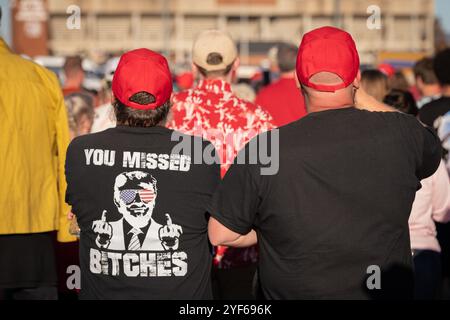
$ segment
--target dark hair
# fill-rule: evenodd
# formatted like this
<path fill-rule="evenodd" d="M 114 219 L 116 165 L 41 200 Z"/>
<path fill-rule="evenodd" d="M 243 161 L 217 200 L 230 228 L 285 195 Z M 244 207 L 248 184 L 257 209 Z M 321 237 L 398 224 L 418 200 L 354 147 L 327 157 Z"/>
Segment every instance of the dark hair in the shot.
<path fill-rule="evenodd" d="M 233 62 L 224 69 L 222 70 L 213 71 L 209 71 L 204 68 L 200 67 L 201 66 L 196 65 L 201 75 L 206 78 L 212 78 L 225 76 L 229 74 L 232 68 L 234 62 Z"/>
<path fill-rule="evenodd" d="M 362 72 L 361 77 L 361 84 L 365 91 L 370 95 L 374 97 L 379 101 L 382 101 L 388 91 L 388 79 L 386 75 L 380 71 L 376 69 L 369 69 Z"/>
<path fill-rule="evenodd" d="M 444 50 L 437 54 L 434 60 L 434 70 L 436 74 L 438 80 L 441 85 L 450 85 L 450 48 Z"/>
<path fill-rule="evenodd" d="M 279 68 L 281 72 L 287 72 L 295 70 L 296 66 L 298 49 L 296 45 L 283 43 L 278 46 L 277 57 L 277 63 Z"/>
<path fill-rule="evenodd" d="M 419 112 L 416 102 L 413 96 L 409 91 L 399 90 L 394 89 L 389 92 L 384 99 L 384 103 L 395 108 L 401 112 L 415 116 L 417 116 Z"/>
<path fill-rule="evenodd" d="M 425 84 L 429 84 L 429 85 L 438 83 L 438 80 L 434 71 L 433 64 L 433 59 L 431 58 L 423 58 L 415 64 L 413 71 L 416 78 L 420 78 Z"/>
<path fill-rule="evenodd" d="M 223 61 L 223 57 L 220 53 L 214 52 L 210 53 L 209 53 L 207 57 L 207 63 L 210 65 L 217 65 L 222 63 Z"/>
<path fill-rule="evenodd" d="M 403 73 L 402 71 L 396 71 L 389 79 L 389 89 L 393 90 L 397 90 L 408 91 L 408 90 L 410 86 L 406 77 Z"/>
<path fill-rule="evenodd" d="M 153 127 L 165 121 L 169 112 L 171 105 L 170 100 L 167 101 L 162 105 L 153 110 L 143 110 L 131 108 L 127 106 L 116 98 L 113 103 L 114 111 L 118 125 L 125 125 L 135 127 Z M 156 100 L 154 96 L 146 92 L 139 92 L 132 96 L 129 100 L 135 103 L 143 105 L 154 102 Z"/>

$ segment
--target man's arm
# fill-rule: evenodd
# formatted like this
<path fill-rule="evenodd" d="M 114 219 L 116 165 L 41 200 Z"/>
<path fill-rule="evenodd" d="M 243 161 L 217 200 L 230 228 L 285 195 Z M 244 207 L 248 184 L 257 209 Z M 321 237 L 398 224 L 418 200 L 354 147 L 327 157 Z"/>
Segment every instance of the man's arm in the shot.
<path fill-rule="evenodd" d="M 69 132 L 66 109 L 62 92 L 59 87 L 58 79 L 52 74 L 52 88 L 55 92 L 56 98 L 55 102 L 56 104 L 56 115 L 55 119 L 57 152 L 58 162 L 58 181 L 59 207 L 59 226 L 57 236 L 57 240 L 60 242 L 72 242 L 78 240 L 69 233 L 69 222 L 67 219 L 67 215 L 71 210 L 69 206 L 65 201 L 65 197 L 67 185 L 65 174 L 65 166 L 66 154 L 70 139 Z"/>
<path fill-rule="evenodd" d="M 208 224 L 208 232 L 210 240 L 213 245 L 219 245 L 237 247 L 247 247 L 257 243 L 256 234 L 252 229 L 254 228 L 257 216 L 258 208 L 260 201 L 260 177 L 254 173 L 260 169 L 260 165 L 252 165 L 247 162 L 243 165 L 236 162 L 231 166 L 215 193 L 208 209 L 210 216 Z M 247 145 L 240 153 L 240 157 L 249 157 L 250 152 Z"/>
<path fill-rule="evenodd" d="M 257 243 L 257 236 L 255 231 L 253 230 L 246 235 L 242 235 L 233 231 L 229 229 L 223 225 L 217 220 L 212 217 L 209 220 L 208 229 L 208 233 L 210 241 L 214 246 L 218 246 L 222 245 L 225 246 L 242 248 L 245 247 L 249 247 Z"/>
<path fill-rule="evenodd" d="M 433 220 L 442 223 L 446 223 L 450 221 L 450 182 L 446 167 L 442 160 L 437 171 L 432 178 L 433 180 L 432 205 L 433 209 L 432 216 Z"/>
<path fill-rule="evenodd" d="M 422 133 L 422 151 L 420 165 L 416 173 L 419 180 L 422 180 L 429 177 L 434 174 L 437 170 L 441 162 L 443 153 L 442 152 L 441 142 L 434 129 L 425 126 L 418 121 L 415 121 L 416 124 L 420 129 Z"/>

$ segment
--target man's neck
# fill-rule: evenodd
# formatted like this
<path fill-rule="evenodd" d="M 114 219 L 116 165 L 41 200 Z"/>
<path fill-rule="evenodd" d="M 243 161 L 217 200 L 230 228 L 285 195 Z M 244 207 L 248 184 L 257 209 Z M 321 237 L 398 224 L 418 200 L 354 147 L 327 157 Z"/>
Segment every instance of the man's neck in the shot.
<path fill-rule="evenodd" d="M 308 113 L 316 113 L 326 111 L 334 110 L 338 110 L 347 109 L 353 107 L 353 105 L 348 105 L 338 106 L 326 107 L 317 105 L 315 106 L 308 106 L 307 109 Z"/>
<path fill-rule="evenodd" d="M 294 79 L 294 71 L 291 71 L 287 72 L 282 72 L 280 75 L 280 79 Z"/>
<path fill-rule="evenodd" d="M 230 83 L 230 80 L 228 76 L 224 76 L 210 77 L 203 77 L 202 75 L 201 80 L 204 81 L 223 81 L 229 83 Z"/>
<path fill-rule="evenodd" d="M 130 125 L 128 121 L 122 122 L 117 122 L 117 126 L 127 127 L 136 128 L 146 128 L 161 127 L 165 127 L 167 120 L 167 118 L 161 121 L 157 124 L 153 126 L 151 126 L 143 127 Z"/>
<path fill-rule="evenodd" d="M 427 85 L 422 88 L 423 96 L 426 97 L 432 97 L 441 94 L 441 87 L 438 85 Z"/>
<path fill-rule="evenodd" d="M 447 85 L 442 87 L 442 91 L 441 92 L 442 96 L 446 97 L 450 97 L 450 85 Z"/>
<path fill-rule="evenodd" d="M 350 107 L 354 106 L 354 98 L 348 94 L 343 92 L 333 93 L 323 92 L 319 94 L 316 92 L 311 94 L 305 93 L 305 100 L 307 107 L 308 113 L 319 112 L 330 110 L 346 109 Z"/>
<path fill-rule="evenodd" d="M 81 88 L 82 84 L 79 80 L 75 79 L 72 79 L 68 78 L 65 82 L 64 84 L 64 88 Z"/>

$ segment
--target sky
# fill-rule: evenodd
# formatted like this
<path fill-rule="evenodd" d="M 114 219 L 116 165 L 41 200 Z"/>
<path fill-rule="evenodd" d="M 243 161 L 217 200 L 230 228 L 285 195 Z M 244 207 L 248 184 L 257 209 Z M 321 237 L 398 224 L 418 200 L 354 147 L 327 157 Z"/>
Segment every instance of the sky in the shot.
<path fill-rule="evenodd" d="M 441 20 L 443 27 L 448 34 L 450 34 L 450 0 L 435 0 L 436 6 L 436 13 L 437 17 Z M 7 21 L 8 17 L 4 15 L 2 23 L 0 27 L 0 36 L 3 36 L 9 43 L 10 37 L 10 33 L 11 31 L 9 25 L 10 21 Z M 0 0 L 0 6 L 6 9 L 11 0 Z"/>
<path fill-rule="evenodd" d="M 446 32 L 450 34 L 450 0 L 436 0 L 436 15 L 439 17 Z"/>
<path fill-rule="evenodd" d="M 10 30 L 11 32 L 9 25 L 10 25 L 9 16 L 4 14 L 2 16 L 2 20 L 0 26 L 0 36 L 4 38 L 9 44 L 10 42 Z M 10 0 L 0 0 L 0 7 L 2 7 L 2 9 L 6 11 L 8 7 L 9 1 Z"/>

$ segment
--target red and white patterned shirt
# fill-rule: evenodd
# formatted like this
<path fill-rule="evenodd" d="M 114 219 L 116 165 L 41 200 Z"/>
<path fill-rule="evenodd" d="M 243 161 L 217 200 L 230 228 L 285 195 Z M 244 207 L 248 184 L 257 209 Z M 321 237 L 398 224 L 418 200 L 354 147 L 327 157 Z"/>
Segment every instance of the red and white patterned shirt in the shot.
<path fill-rule="evenodd" d="M 252 138 L 261 133 L 275 128 L 272 117 L 260 107 L 250 102 L 239 98 L 232 92 L 230 84 L 222 80 L 216 79 L 201 80 L 197 87 L 174 95 L 170 118 L 167 127 L 191 135 L 200 136 L 209 141 L 216 147 L 221 163 L 221 175 L 224 176 L 237 154 Z"/>
<path fill-rule="evenodd" d="M 260 107 L 250 102 L 239 98 L 232 92 L 230 84 L 222 80 L 214 79 L 201 80 L 197 87 L 174 95 L 172 99 L 173 104 L 167 125 L 171 129 L 176 130 L 189 135 L 200 136 L 209 141 L 214 145 L 219 156 L 221 164 L 221 176 L 223 177 L 240 150 L 256 135 L 275 128 L 272 117 Z M 219 246 L 214 257 L 214 264 L 221 268 L 231 268 L 256 263 L 258 255 L 256 246 L 243 249 L 228 248 Z"/>

